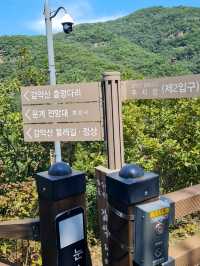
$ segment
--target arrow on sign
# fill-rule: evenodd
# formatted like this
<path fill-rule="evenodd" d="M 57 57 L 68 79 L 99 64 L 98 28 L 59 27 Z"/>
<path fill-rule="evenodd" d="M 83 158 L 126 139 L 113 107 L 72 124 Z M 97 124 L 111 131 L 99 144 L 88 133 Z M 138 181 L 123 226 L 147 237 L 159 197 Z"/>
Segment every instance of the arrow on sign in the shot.
<path fill-rule="evenodd" d="M 31 119 L 29 115 L 28 115 L 30 111 L 31 110 L 27 110 L 25 114 L 26 118 L 30 121 Z"/>
<path fill-rule="evenodd" d="M 23 96 L 29 103 L 30 100 L 27 96 L 29 92 L 30 91 L 26 91 L 23 95 Z"/>
<path fill-rule="evenodd" d="M 30 139 L 32 139 L 32 135 L 30 134 L 32 129 L 30 128 L 28 128 L 26 132 L 27 137 Z"/>

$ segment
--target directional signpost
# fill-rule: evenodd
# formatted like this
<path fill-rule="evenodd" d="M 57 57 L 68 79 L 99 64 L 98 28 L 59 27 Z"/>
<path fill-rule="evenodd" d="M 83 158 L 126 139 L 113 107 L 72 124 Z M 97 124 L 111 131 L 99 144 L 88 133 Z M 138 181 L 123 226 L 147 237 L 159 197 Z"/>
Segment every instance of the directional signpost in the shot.
<path fill-rule="evenodd" d="M 200 97 L 200 75 L 189 75 L 187 76 L 172 77 L 146 80 L 130 80 L 122 83 L 124 91 L 126 91 L 126 96 L 123 98 L 130 99 L 166 99 L 181 98 L 185 98 Z"/>
<path fill-rule="evenodd" d="M 65 141 L 69 142 L 70 141 L 99 141 L 103 139 L 103 133 L 101 124 L 98 122 L 89 122 L 85 123 L 74 123 L 40 124 L 32 124 L 24 125 L 24 138 L 26 142 L 52 142 L 56 140 L 65 142 Z"/>
<path fill-rule="evenodd" d="M 101 121 L 101 108 L 99 103 L 97 102 L 92 102 L 88 103 L 74 103 L 55 105 L 57 104 L 49 105 L 29 105 L 23 106 L 22 110 L 24 119 L 24 123 L 54 123 L 55 121 L 60 122 L 74 122 Z"/>
<path fill-rule="evenodd" d="M 23 105 L 42 104 L 48 103 L 49 104 L 57 103 L 84 102 L 99 102 L 99 101 L 101 97 L 101 87 L 100 83 L 96 82 L 92 82 L 94 83 L 71 84 L 56 85 L 54 86 L 51 85 L 43 86 L 25 87 L 21 89 L 22 103 Z"/>
<path fill-rule="evenodd" d="M 108 208 L 105 179 L 110 170 L 114 171 L 122 166 L 124 154 L 123 147 L 123 136 L 121 106 L 122 102 L 126 100 L 143 99 L 158 99 L 191 98 L 200 96 L 200 75 L 194 75 L 154 79 L 150 80 L 138 80 L 120 81 L 120 77 L 119 73 L 109 73 L 104 74 L 102 84 L 97 82 L 78 84 L 69 84 L 50 86 L 42 86 L 22 88 L 21 94 L 24 125 L 24 137 L 26 142 L 50 142 L 61 141 L 65 142 L 74 141 L 96 141 L 105 140 L 107 145 L 108 163 L 108 169 L 97 169 L 96 174 L 98 187 L 97 188 L 97 196 L 103 255 L 103 266 L 110 265 L 110 259 L 108 241 L 109 234 L 108 229 Z"/>
<path fill-rule="evenodd" d="M 61 141 L 65 142 L 72 141 L 98 141 L 103 140 L 102 111 L 102 106 L 101 85 L 98 83 L 87 83 L 83 84 L 70 84 L 50 86 L 23 87 L 21 91 L 22 105 L 22 109 L 24 125 L 24 139 L 28 142 L 44 142 Z"/>

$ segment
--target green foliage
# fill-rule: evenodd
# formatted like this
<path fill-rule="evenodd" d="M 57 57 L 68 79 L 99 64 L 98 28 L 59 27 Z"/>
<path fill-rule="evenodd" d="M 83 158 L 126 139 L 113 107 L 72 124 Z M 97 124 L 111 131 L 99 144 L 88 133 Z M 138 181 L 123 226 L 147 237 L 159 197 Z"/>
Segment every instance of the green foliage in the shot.
<path fill-rule="evenodd" d="M 199 73 L 200 62 L 199 58 L 200 50 L 199 32 L 200 26 L 200 9 L 180 7 L 176 8 L 165 8 L 159 7 L 139 11 L 118 20 L 102 23 L 78 25 L 69 37 L 61 33 L 55 35 L 55 52 L 58 83 L 65 83 L 100 80 L 103 72 L 108 70 L 121 71 L 123 79 L 141 79 L 149 77 L 172 76 L 183 74 Z M 188 100 L 146 101 L 134 101 L 125 103 L 123 107 L 125 152 L 126 162 L 136 162 L 140 164 L 146 169 L 160 173 L 162 180 L 162 191 L 170 191 L 199 182 L 200 158 L 200 127 L 199 118 L 200 112 L 198 99 Z M 48 80 L 48 73 L 46 47 L 46 41 L 44 36 L 29 37 L 25 36 L 1 36 L 0 41 L 0 177 L 0 183 L 6 182 L 11 183 L 25 180 L 36 172 L 46 170 L 49 165 L 49 154 L 53 144 L 31 144 L 24 143 L 22 131 L 22 118 L 19 109 L 19 94 L 20 86 L 46 84 Z M 102 143 L 68 143 L 63 145 L 63 159 L 71 163 L 74 168 L 87 172 L 88 178 L 87 184 L 88 206 L 89 212 L 88 217 L 90 230 L 96 230 L 95 213 L 96 215 L 94 168 L 101 164 L 106 165 L 105 148 Z M 0 209 L 2 217 L 23 217 L 32 215 L 31 209 L 35 209 L 36 198 L 33 196 L 33 201 L 27 210 L 19 198 L 21 208 L 10 206 L 6 212 L 5 196 Z M 10 201 L 15 200 L 11 195 L 7 194 Z M 12 208 L 14 213 L 9 212 Z"/>
<path fill-rule="evenodd" d="M 8 220 L 21 219 L 29 217 L 34 218 L 38 216 L 38 211 L 37 194 L 35 184 L 32 179 L 25 182 L 18 182 L 7 184 L 0 184 L 0 220 Z M 40 253 L 40 244 L 35 242 L 30 241 L 14 240 L 4 240 L 0 239 L 0 255 L 1 259 L 4 258 L 8 261 L 16 263 L 19 265 L 29 266 L 28 265 L 38 266 L 42 265 Z"/>
<path fill-rule="evenodd" d="M 99 142 L 95 143 L 92 143 L 78 144 L 76 150 L 76 154 L 74 162 L 74 164 L 73 164 L 76 169 L 82 170 L 88 173 L 88 176 L 91 177 L 94 175 L 94 168 L 100 165 L 102 165 L 106 164 L 106 159 L 104 153 L 104 145 L 101 143 L 97 143 Z"/>
<path fill-rule="evenodd" d="M 38 69 L 34 64 L 34 60 L 30 52 L 27 48 L 23 48 L 19 49 L 19 58 L 17 62 L 16 73 L 17 79 L 21 81 L 22 84 L 26 86 L 33 85 L 41 85 L 46 83 L 47 81 L 46 73 L 45 72 Z"/>
<path fill-rule="evenodd" d="M 35 218 L 38 214 L 37 194 L 35 184 L 32 180 L 28 180 L 25 182 L 18 182 L 7 184 L 0 184 L 0 220 L 4 220 L 17 219 L 17 218 L 22 219 L 28 217 Z"/>
<path fill-rule="evenodd" d="M 91 232 L 95 232 L 97 236 L 98 232 L 98 222 L 97 224 L 98 218 L 98 214 L 96 210 L 97 210 L 96 201 L 96 184 L 94 180 L 90 179 L 87 184 L 87 195 L 86 193 L 87 197 L 87 209 L 88 229 Z"/>
<path fill-rule="evenodd" d="M 1 182 L 6 181 L 10 182 L 14 182 L 18 180 L 24 180 L 40 169 L 43 169 L 49 165 L 49 161 L 45 159 L 49 157 L 49 150 L 51 145 L 30 144 L 24 143 L 22 128 L 22 120 L 21 113 L 16 110 L 16 95 L 19 94 L 19 82 L 14 80 L 4 83 L 0 84 L 0 151 L 0 172 Z"/>
<path fill-rule="evenodd" d="M 124 130 L 126 153 L 126 161 L 129 162 L 134 161 L 142 165 L 148 170 L 153 170 L 159 173 L 162 179 L 162 187 L 164 191 L 173 191 L 183 187 L 198 183 L 200 180 L 199 174 L 200 164 L 200 149 L 199 142 L 200 138 L 199 109 L 199 99 L 187 100 L 181 100 L 144 101 L 130 102 L 124 105 Z"/>
<path fill-rule="evenodd" d="M 186 239 L 188 237 L 192 236 L 197 233 L 199 233 L 200 227 L 200 213 L 196 213 L 196 214 L 189 215 L 185 217 L 180 220 L 177 220 L 175 225 L 171 226 L 170 231 L 170 240 L 171 244 L 175 244 L 178 241 Z"/>

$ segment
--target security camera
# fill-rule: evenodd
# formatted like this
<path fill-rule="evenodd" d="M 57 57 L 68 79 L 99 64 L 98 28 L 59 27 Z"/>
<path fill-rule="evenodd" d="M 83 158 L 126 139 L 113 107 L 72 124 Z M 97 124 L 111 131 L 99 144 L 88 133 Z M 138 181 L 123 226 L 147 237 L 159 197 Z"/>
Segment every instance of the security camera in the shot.
<path fill-rule="evenodd" d="M 63 18 L 61 23 L 63 26 L 63 31 L 67 34 L 71 33 L 73 30 L 74 21 L 72 17 L 68 14 L 65 14 Z"/>

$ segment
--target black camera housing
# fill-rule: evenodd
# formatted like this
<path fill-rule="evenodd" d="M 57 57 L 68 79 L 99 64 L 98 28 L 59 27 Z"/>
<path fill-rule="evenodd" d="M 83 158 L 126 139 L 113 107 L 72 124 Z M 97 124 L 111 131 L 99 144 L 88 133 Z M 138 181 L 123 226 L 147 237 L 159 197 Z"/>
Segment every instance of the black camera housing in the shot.
<path fill-rule="evenodd" d="M 62 23 L 63 27 L 63 29 L 64 33 L 68 34 L 72 32 L 73 30 L 73 25 L 75 25 L 71 22 L 64 22 L 66 23 Z"/>

